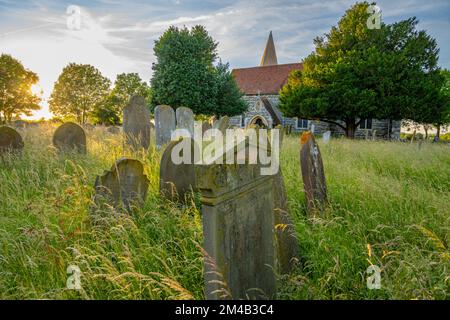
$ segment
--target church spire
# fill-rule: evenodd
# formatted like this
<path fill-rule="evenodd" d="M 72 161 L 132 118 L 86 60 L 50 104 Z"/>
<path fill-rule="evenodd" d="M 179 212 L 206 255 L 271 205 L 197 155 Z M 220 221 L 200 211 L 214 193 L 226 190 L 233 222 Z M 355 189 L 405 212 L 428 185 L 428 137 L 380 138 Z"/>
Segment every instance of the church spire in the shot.
<path fill-rule="evenodd" d="M 264 52 L 263 57 L 262 57 L 260 66 L 265 66 L 276 65 L 278 64 L 276 52 L 272 34 L 271 30 L 269 36 Z"/>

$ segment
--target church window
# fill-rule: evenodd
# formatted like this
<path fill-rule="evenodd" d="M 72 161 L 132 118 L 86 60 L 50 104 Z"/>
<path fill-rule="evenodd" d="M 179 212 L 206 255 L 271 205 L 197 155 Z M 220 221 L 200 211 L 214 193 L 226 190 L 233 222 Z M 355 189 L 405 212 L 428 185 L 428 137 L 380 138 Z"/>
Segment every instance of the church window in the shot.
<path fill-rule="evenodd" d="M 296 125 L 297 129 L 308 129 L 308 121 L 309 120 L 305 119 L 298 118 L 296 122 Z"/>
<path fill-rule="evenodd" d="M 368 119 L 363 119 L 360 124 L 360 129 L 372 129 L 372 118 L 366 118 Z"/>

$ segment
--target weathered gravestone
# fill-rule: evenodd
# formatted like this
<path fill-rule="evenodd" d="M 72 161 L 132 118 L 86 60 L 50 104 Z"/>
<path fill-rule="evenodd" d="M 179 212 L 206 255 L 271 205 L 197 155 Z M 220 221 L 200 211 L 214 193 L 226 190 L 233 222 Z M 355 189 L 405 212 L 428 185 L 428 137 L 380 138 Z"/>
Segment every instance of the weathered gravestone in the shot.
<path fill-rule="evenodd" d="M 297 238 L 296 237 L 294 224 L 288 210 L 287 197 L 283 176 L 280 168 L 279 172 L 274 177 L 274 216 L 277 243 L 278 263 L 280 273 L 286 274 L 292 271 L 295 265 L 299 263 L 300 257 L 300 252 Z"/>
<path fill-rule="evenodd" d="M 111 134 L 116 135 L 121 133 L 121 128 L 116 126 L 111 126 L 113 127 L 108 127 L 107 130 L 107 132 Z"/>
<path fill-rule="evenodd" d="M 324 133 L 323 136 L 323 142 L 326 144 L 328 144 L 331 138 L 331 131 L 328 131 Z"/>
<path fill-rule="evenodd" d="M 126 141 L 125 143 L 134 150 L 138 150 L 142 148 L 146 150 L 150 147 L 150 136 L 151 132 L 150 121 L 150 111 L 145 102 L 144 98 L 140 96 L 133 96 L 123 111 L 123 129 Z"/>
<path fill-rule="evenodd" d="M 203 121 L 202 124 L 202 134 L 205 135 L 205 134 L 208 130 L 212 129 L 212 127 L 210 123 L 206 121 Z"/>
<path fill-rule="evenodd" d="M 260 170 L 261 166 L 248 164 L 238 165 L 212 165 L 196 166 L 196 178 L 197 186 L 201 191 L 202 212 L 205 255 L 205 294 L 207 299 L 256 299 L 273 298 L 276 292 L 275 270 L 276 266 L 274 215 L 273 176 L 262 176 Z"/>
<path fill-rule="evenodd" d="M 311 132 L 305 132 L 301 137 L 301 149 L 300 154 L 301 170 L 307 204 L 308 213 L 313 216 L 317 210 L 321 211 L 327 199 L 327 192 L 326 183 L 323 164 L 319 148 Z"/>
<path fill-rule="evenodd" d="M 224 116 L 214 123 L 213 128 L 213 129 L 217 129 L 225 136 L 227 130 L 229 126 L 229 122 L 230 120 L 228 116 Z"/>
<path fill-rule="evenodd" d="M 280 147 L 282 146 L 284 138 L 285 133 L 283 129 L 282 125 L 277 125 L 274 129 L 280 130 L 279 131 Z"/>
<path fill-rule="evenodd" d="M 182 202 L 187 201 L 186 196 L 196 189 L 194 160 L 195 148 L 197 146 L 191 138 L 184 138 L 183 140 L 177 141 L 172 141 L 165 149 L 161 160 L 160 169 L 160 194 L 173 201 L 178 200 Z M 181 157 L 185 156 L 183 153 L 183 143 L 186 143 L 191 150 L 190 161 L 183 161 L 188 163 L 175 164 L 173 160 L 172 153 L 174 152 Z"/>
<path fill-rule="evenodd" d="M 61 152 L 68 151 L 76 151 L 80 153 L 85 154 L 87 145 L 86 140 L 86 136 L 85 132 L 82 127 L 74 123 L 68 122 L 58 127 L 53 136 L 53 143 L 56 148 Z"/>
<path fill-rule="evenodd" d="M 144 168 L 141 162 L 137 160 L 126 158 L 122 158 L 113 165 L 110 171 L 105 171 L 103 175 L 97 176 L 95 184 L 95 192 L 94 201 L 97 207 L 100 208 L 105 204 L 110 205 L 117 209 L 124 209 L 128 211 L 132 210 L 133 207 L 141 207 L 145 201 L 149 185 L 149 181 L 144 172 Z"/>
<path fill-rule="evenodd" d="M 5 126 L 1 126 L 0 129 L 0 155 L 7 152 L 19 152 L 23 149 L 24 145 L 24 143 L 21 136 L 17 131 L 12 128 Z"/>
<path fill-rule="evenodd" d="M 169 106 L 163 105 L 155 107 L 155 119 L 156 139 L 156 143 L 158 148 L 160 148 L 171 141 L 171 133 L 175 130 L 176 126 L 176 119 L 174 110 Z"/>
<path fill-rule="evenodd" d="M 184 107 L 181 107 L 176 109 L 176 113 L 177 129 L 184 129 L 188 131 L 192 138 L 193 136 L 194 138 L 194 114 L 192 110 L 188 108 Z"/>

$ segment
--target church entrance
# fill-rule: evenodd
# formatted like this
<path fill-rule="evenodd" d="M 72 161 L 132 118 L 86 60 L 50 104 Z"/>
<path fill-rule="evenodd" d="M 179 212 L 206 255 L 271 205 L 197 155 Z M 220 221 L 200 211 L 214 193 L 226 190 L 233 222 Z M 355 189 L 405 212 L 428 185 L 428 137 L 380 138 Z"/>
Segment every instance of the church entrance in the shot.
<path fill-rule="evenodd" d="M 256 125 L 260 127 L 261 128 L 265 128 L 265 129 L 269 128 L 269 124 L 267 120 L 262 116 L 258 115 L 259 116 L 255 116 L 250 120 L 248 125 L 250 126 L 252 125 Z"/>

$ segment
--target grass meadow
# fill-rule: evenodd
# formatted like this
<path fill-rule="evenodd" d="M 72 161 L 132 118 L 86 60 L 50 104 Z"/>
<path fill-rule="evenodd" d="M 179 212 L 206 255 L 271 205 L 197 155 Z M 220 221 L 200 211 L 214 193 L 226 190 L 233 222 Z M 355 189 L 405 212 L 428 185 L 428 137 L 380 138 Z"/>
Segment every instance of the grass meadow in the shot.
<path fill-rule="evenodd" d="M 26 145 L 21 158 L 6 156 L 0 164 L 0 299 L 204 299 L 203 282 L 201 207 L 195 202 L 183 207 L 159 197 L 159 153 L 152 147 L 147 154 L 132 155 L 144 162 L 150 182 L 150 190 L 144 208 L 130 215 L 106 216 L 100 224 L 93 224 L 89 212 L 95 178 L 123 155 L 121 138 L 107 133 L 99 127 L 88 133 L 88 154 L 59 156 L 50 144 L 55 127 L 48 125 L 21 131 Z M 425 144 L 419 149 L 417 144 L 390 142 L 352 141 L 337 138 L 324 146 L 319 138 L 328 186 L 330 204 L 323 218 L 307 219 L 299 161 L 299 136 L 285 137 L 281 158 L 291 214 L 294 220 L 301 252 L 302 267 L 288 275 L 278 276 L 278 299 L 450 299 L 450 148 L 446 145 Z M 381 290 L 368 290 L 366 283 L 366 269 L 372 264 L 381 267 Z M 76 264 L 81 270 L 81 291 L 66 290 L 67 268 Z"/>

